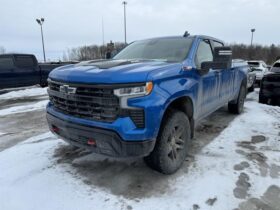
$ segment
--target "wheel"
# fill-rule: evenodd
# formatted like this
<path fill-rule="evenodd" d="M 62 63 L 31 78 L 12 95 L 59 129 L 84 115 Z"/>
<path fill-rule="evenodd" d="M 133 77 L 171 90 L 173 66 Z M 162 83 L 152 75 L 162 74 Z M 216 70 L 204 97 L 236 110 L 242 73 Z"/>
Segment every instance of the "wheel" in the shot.
<path fill-rule="evenodd" d="M 187 154 L 188 144 L 191 138 L 191 132 L 190 123 L 188 118 L 184 112 L 178 111 L 168 111 L 167 115 L 163 118 L 163 124 L 158 135 L 156 144 L 154 149 L 150 155 L 144 158 L 144 159 L 148 166 L 164 174 L 172 174 L 176 172 L 180 168 L 183 163 L 185 159 Z"/>
<path fill-rule="evenodd" d="M 268 104 L 268 98 L 265 97 L 260 94 L 259 97 L 259 103 L 266 104 Z"/>
<path fill-rule="evenodd" d="M 254 90 L 254 84 L 252 84 L 252 86 L 248 88 L 248 92 L 253 92 Z"/>
<path fill-rule="evenodd" d="M 236 102 L 229 102 L 228 104 L 228 108 L 229 112 L 230 112 L 234 114 L 238 114 L 242 113 L 242 112 L 244 108 L 244 104 L 246 96 L 246 90 L 245 85 L 242 85 L 240 89 L 238 97 Z"/>

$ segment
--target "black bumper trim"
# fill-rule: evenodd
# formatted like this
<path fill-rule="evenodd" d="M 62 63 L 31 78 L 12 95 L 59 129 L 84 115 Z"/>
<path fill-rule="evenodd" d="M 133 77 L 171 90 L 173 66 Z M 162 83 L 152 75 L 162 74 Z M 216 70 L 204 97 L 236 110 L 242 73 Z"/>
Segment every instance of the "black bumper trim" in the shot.
<path fill-rule="evenodd" d="M 146 156 L 151 153 L 155 145 L 155 140 L 135 141 L 125 141 L 115 132 L 110 130 L 93 127 L 81 125 L 82 124 L 75 124 L 71 122 L 60 119 L 54 116 L 47 112 L 47 119 L 50 130 L 55 134 L 72 145 L 90 150 L 96 153 L 114 157 L 141 157 Z M 88 140 L 93 140 L 97 143 L 94 145 L 88 144 Z"/>

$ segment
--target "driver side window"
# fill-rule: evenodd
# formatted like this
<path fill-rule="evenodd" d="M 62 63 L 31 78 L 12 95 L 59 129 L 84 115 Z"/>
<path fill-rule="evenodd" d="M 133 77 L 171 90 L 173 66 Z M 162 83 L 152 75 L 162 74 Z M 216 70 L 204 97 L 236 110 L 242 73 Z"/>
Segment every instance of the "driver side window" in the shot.
<path fill-rule="evenodd" d="M 204 62 L 209 61 L 213 61 L 213 55 L 211 47 L 210 42 L 209 40 L 202 40 L 199 44 L 196 55 L 195 60 L 195 64 L 196 62 L 197 69 L 201 69 L 201 64 Z"/>

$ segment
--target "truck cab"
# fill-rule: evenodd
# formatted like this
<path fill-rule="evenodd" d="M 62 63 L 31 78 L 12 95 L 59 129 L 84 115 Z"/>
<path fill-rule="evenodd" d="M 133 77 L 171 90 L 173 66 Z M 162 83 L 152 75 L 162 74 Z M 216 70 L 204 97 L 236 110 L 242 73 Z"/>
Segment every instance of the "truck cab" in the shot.
<path fill-rule="evenodd" d="M 34 55 L 22 54 L 8 54 L 4 55 L 0 55 L 0 88 L 8 88 L 20 86 L 27 86 L 34 85 L 35 80 L 37 85 L 41 82 L 39 80 L 40 78 L 40 73 L 37 67 L 38 65 L 37 59 L 36 59 Z"/>
<path fill-rule="evenodd" d="M 71 62 L 45 63 L 41 64 L 39 63 L 34 55 L 30 54 L 4 54 L 0 56 L 0 89 L 12 88 L 23 87 L 27 86 L 40 85 L 43 87 L 47 85 L 47 80 L 49 73 L 55 68 L 64 65 L 73 63 Z"/>
<path fill-rule="evenodd" d="M 50 130 L 61 138 L 73 145 L 87 149 L 100 154 L 117 157 L 144 157 L 146 163 L 154 169 L 165 174 L 170 174 L 176 172 L 184 162 L 188 149 L 188 144 L 194 135 L 194 128 L 196 123 L 227 103 L 230 112 L 237 114 L 242 112 L 246 95 L 247 83 L 246 71 L 248 66 L 246 62 L 232 62 L 230 48 L 224 46 L 223 42 L 212 37 L 199 35 L 193 36 L 186 35 L 182 36 L 155 38 L 133 42 L 111 59 L 105 60 L 92 61 L 58 68 L 50 73 L 48 82 L 50 101 L 47 107 L 47 118 Z"/>

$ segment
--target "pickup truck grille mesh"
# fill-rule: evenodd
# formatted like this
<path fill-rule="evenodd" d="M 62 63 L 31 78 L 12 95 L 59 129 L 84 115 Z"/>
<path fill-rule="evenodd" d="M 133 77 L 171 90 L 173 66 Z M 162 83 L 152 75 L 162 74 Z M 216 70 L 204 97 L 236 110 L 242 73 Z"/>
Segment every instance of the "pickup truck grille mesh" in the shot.
<path fill-rule="evenodd" d="M 70 85 L 66 87 L 75 88 L 74 92 L 67 92 L 67 90 L 61 91 L 61 86 L 67 85 L 57 82 L 49 81 L 49 89 L 48 89 L 50 100 L 56 109 L 64 113 L 81 118 L 85 118 L 94 120 L 99 121 L 108 122 L 112 122 L 117 119 L 120 110 L 119 105 L 119 98 L 113 94 L 113 89 L 109 88 L 104 88 L 92 87 L 85 85 Z"/>
<path fill-rule="evenodd" d="M 143 109 L 121 109 L 119 104 L 119 98 L 113 94 L 113 87 L 100 87 L 92 85 L 72 84 L 67 84 L 49 80 L 48 83 L 49 87 L 48 91 L 50 100 L 55 108 L 61 112 L 69 115 L 81 118 L 104 122 L 111 122 L 115 121 L 119 117 L 127 117 L 129 116 L 136 126 L 138 128 L 145 128 L 145 113 Z M 71 90 L 71 88 L 75 88 L 74 92 L 68 91 L 62 87 L 66 85 L 68 90 Z"/>

